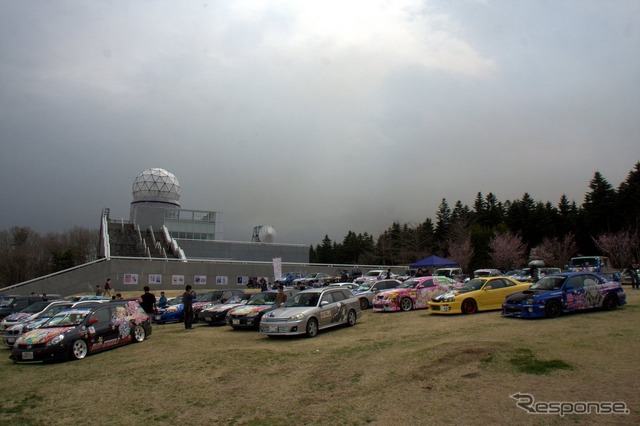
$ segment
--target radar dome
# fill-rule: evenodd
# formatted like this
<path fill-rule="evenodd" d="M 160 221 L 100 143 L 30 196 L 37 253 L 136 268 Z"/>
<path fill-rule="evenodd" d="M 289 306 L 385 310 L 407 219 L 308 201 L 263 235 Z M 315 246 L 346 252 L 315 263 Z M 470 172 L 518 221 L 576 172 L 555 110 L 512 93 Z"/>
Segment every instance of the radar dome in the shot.
<path fill-rule="evenodd" d="M 272 243 L 275 241 L 276 233 L 275 229 L 273 227 L 269 226 L 262 226 L 260 229 L 258 234 L 260 243 L 261 242 L 268 243 Z"/>
<path fill-rule="evenodd" d="M 172 173 L 160 168 L 151 168 L 141 172 L 135 179 L 132 188 L 132 193 L 134 202 L 141 201 L 146 201 L 168 203 L 179 206 L 179 201 L 181 192 L 181 188 L 177 179 Z"/>

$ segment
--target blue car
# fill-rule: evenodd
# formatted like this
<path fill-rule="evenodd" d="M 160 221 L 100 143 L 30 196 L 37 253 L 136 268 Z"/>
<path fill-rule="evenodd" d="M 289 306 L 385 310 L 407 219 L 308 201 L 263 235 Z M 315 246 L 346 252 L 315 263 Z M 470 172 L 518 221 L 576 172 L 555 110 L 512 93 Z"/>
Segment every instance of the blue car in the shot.
<path fill-rule="evenodd" d="M 172 322 L 180 322 L 184 321 L 184 306 L 182 302 L 182 296 L 178 296 L 170 301 L 165 308 L 158 308 L 157 312 L 153 316 L 153 322 L 161 324 Z"/>
<path fill-rule="evenodd" d="M 571 272 L 546 275 L 527 290 L 512 294 L 506 297 L 502 307 L 502 315 L 506 317 L 535 318 L 554 318 L 559 316 L 563 313 L 592 309 L 600 309 L 611 310 L 626 303 L 626 295 L 620 283 L 612 280 L 608 280 L 597 274 L 586 272 Z"/>

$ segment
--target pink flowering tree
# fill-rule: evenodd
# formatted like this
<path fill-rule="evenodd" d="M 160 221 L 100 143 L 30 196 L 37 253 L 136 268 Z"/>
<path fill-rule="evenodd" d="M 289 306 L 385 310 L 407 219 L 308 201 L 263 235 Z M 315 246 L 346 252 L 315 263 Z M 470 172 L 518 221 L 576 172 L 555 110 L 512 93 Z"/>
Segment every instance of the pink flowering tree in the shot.
<path fill-rule="evenodd" d="M 502 269 L 511 269 L 522 265 L 526 259 L 527 248 L 519 234 L 512 234 L 510 231 L 505 233 L 495 235 L 491 240 L 489 244 L 490 254 L 493 265 Z"/>
<path fill-rule="evenodd" d="M 460 265 L 463 271 L 467 271 L 470 263 L 474 255 L 474 250 L 471 241 L 470 237 L 467 237 L 458 241 L 448 240 L 448 254 L 449 259 L 457 261 Z"/>
<path fill-rule="evenodd" d="M 547 266 L 553 266 L 562 267 L 567 264 L 570 258 L 574 256 L 577 250 L 577 245 L 574 233 L 569 233 L 561 238 L 544 238 L 542 242 L 531 250 L 530 259 L 542 259 Z"/>
<path fill-rule="evenodd" d="M 609 257 L 613 265 L 620 268 L 623 268 L 634 260 L 637 255 L 638 249 L 638 239 L 629 230 L 625 230 L 615 233 L 604 233 L 593 239 L 598 249 L 602 251 L 602 253 Z"/>

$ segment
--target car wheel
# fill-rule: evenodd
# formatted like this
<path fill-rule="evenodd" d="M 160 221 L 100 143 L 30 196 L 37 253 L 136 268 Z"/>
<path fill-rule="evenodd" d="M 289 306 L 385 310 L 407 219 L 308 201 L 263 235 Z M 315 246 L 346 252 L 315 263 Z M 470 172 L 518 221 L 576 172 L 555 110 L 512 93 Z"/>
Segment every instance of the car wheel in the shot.
<path fill-rule="evenodd" d="M 347 321 L 348 326 L 353 326 L 356 324 L 357 318 L 356 312 L 353 310 L 351 310 L 348 312 Z"/>
<path fill-rule="evenodd" d="M 81 339 L 79 339 L 73 342 L 70 350 L 70 354 L 72 358 L 76 360 L 80 360 L 86 357 L 88 353 L 88 347 L 85 341 Z"/>
<path fill-rule="evenodd" d="M 360 306 L 361 310 L 365 310 L 369 307 L 369 303 L 367 298 L 361 298 L 360 301 Z"/>
<path fill-rule="evenodd" d="M 617 308 L 618 304 L 616 298 L 613 294 L 610 294 L 605 297 L 602 307 L 605 310 L 612 310 L 616 308 Z"/>
<path fill-rule="evenodd" d="M 309 338 L 312 338 L 317 336 L 318 332 L 318 324 L 316 318 L 312 318 L 308 320 L 306 328 L 306 333 Z"/>
<path fill-rule="evenodd" d="M 141 342 L 145 340 L 146 336 L 146 332 L 143 326 L 141 325 L 136 325 L 134 329 L 133 334 L 134 342 Z"/>
<path fill-rule="evenodd" d="M 411 299 L 409 298 L 403 298 L 400 303 L 400 309 L 403 311 L 411 311 L 413 307 L 413 303 Z"/>
<path fill-rule="evenodd" d="M 551 318 L 555 318 L 561 315 L 561 305 L 559 301 L 555 300 L 551 300 L 546 304 L 545 309 L 545 313 L 546 317 Z"/>
<path fill-rule="evenodd" d="M 477 304 L 474 299 L 466 299 L 462 304 L 461 309 L 464 314 L 473 314 L 477 312 Z"/>

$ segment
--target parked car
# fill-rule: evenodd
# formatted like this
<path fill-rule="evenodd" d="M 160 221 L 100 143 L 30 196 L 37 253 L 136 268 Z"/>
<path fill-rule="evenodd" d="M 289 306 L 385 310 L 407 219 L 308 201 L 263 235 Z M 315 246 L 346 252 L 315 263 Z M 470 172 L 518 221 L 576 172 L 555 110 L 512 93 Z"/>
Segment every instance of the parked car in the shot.
<path fill-rule="evenodd" d="M 608 257 L 600 256 L 578 256 L 570 259 L 569 265 L 567 265 L 567 270 L 570 272 L 597 272 L 595 273 L 605 272 L 611 270 L 610 261 Z"/>
<path fill-rule="evenodd" d="M 461 268 L 454 268 L 448 267 L 450 268 L 439 268 L 435 270 L 434 275 L 437 276 L 442 276 L 450 278 L 455 281 L 464 281 L 465 276 Z"/>
<path fill-rule="evenodd" d="M 283 306 L 270 311 L 263 316 L 259 326 L 260 332 L 268 336 L 297 335 L 305 334 L 312 338 L 316 336 L 320 330 L 344 324 L 351 326 L 355 325 L 361 314 L 359 306 L 359 300 L 347 288 L 325 287 L 325 288 L 305 290 L 297 293 L 287 300 Z"/>
<path fill-rule="evenodd" d="M 107 296 L 89 295 L 81 295 L 77 296 L 72 296 L 65 298 L 65 300 L 73 302 L 86 301 L 103 300 L 107 300 L 105 301 L 111 300 L 111 298 Z"/>
<path fill-rule="evenodd" d="M 84 301 L 82 302 L 54 301 L 44 310 L 27 318 L 23 318 L 23 321 L 9 326 L 4 330 L 3 339 L 3 344 L 9 347 L 11 347 L 20 336 L 25 333 L 38 328 L 57 313 L 63 310 L 78 306 L 83 306 L 96 305 L 99 303 L 104 303 L 107 301 Z"/>
<path fill-rule="evenodd" d="M 361 310 L 364 310 L 372 306 L 374 297 L 378 292 L 398 287 L 402 282 L 396 279 L 392 279 L 390 280 L 383 280 L 372 282 L 366 282 L 361 284 L 354 292 L 360 303 Z"/>
<path fill-rule="evenodd" d="M 161 324 L 172 322 L 180 322 L 184 321 L 184 306 L 182 302 L 182 295 L 181 295 L 169 301 L 165 308 L 158 308 L 156 312 L 154 313 L 152 318 L 154 322 Z"/>
<path fill-rule="evenodd" d="M 335 282 L 337 283 L 332 283 L 327 286 L 330 287 L 340 287 L 347 288 L 353 291 L 355 291 L 359 286 L 358 284 L 351 282 Z"/>
<path fill-rule="evenodd" d="M 226 324 L 235 329 L 252 328 L 257 329 L 263 315 L 267 312 L 276 308 L 275 304 L 278 292 L 275 290 L 270 290 L 253 295 L 246 304 L 229 310 L 225 318 Z M 283 289 L 288 300 L 294 293 L 292 289 Z"/>
<path fill-rule="evenodd" d="M 294 280 L 305 277 L 303 276 L 305 275 L 301 272 L 287 272 L 282 275 L 280 279 L 275 281 L 275 283 L 279 283 L 283 285 L 284 286 L 292 286 Z"/>
<path fill-rule="evenodd" d="M 57 313 L 39 328 L 24 334 L 14 344 L 10 358 L 15 362 L 32 361 L 46 361 L 62 359 L 84 359 L 88 354 L 134 342 L 142 342 L 152 331 L 149 317 L 136 301 L 117 301 L 90 307 L 74 307 Z"/>
<path fill-rule="evenodd" d="M 502 309 L 502 304 L 506 296 L 521 291 L 528 289 L 531 284 L 527 283 L 523 283 L 507 277 L 480 277 L 469 280 L 462 287 L 434 297 L 429 303 L 429 309 L 431 314 L 450 314 L 457 313 L 472 314 L 479 311 L 496 310 Z"/>
<path fill-rule="evenodd" d="M 354 283 L 355 282 L 359 284 L 368 283 L 374 282 L 379 280 L 386 279 L 388 271 L 389 270 L 379 269 L 369 271 L 363 275 L 355 279 Z M 390 279 L 397 279 L 397 274 L 391 273 Z"/>
<path fill-rule="evenodd" d="M 324 286 L 326 282 L 330 280 L 332 277 L 325 273 L 310 273 L 301 278 L 295 279 L 292 283 L 293 286 L 297 288 L 318 287 Z"/>
<path fill-rule="evenodd" d="M 626 295 L 620 283 L 612 280 L 608 281 L 597 274 L 582 272 L 572 273 L 562 273 L 545 276 L 527 290 L 510 295 L 505 299 L 502 309 L 502 315 L 509 317 L 536 318 L 543 317 L 554 318 L 568 312 L 598 308 L 611 310 L 626 303 Z"/>
<path fill-rule="evenodd" d="M 486 269 L 481 269 L 475 270 L 473 274 L 474 278 L 479 277 L 497 276 L 501 276 L 503 275 L 501 271 L 497 269 L 488 269 L 484 268 Z"/>
<path fill-rule="evenodd" d="M 229 289 L 225 290 L 217 290 L 204 293 L 198 297 L 192 304 L 194 313 L 194 318 L 197 320 L 200 312 L 203 308 L 212 305 L 224 303 L 232 297 L 244 294 L 243 290 L 233 289 Z"/>
<path fill-rule="evenodd" d="M 31 296 L 15 295 L 6 295 L 0 302 L 0 319 L 1 319 L 9 315 L 20 311 L 33 304 L 34 303 L 43 301 L 42 296 L 30 295 Z M 50 301 L 63 299 L 59 294 L 46 295 Z"/>
<path fill-rule="evenodd" d="M 421 277 L 411 278 L 403 282 L 395 288 L 388 290 L 381 291 L 375 295 L 372 305 L 375 312 L 392 311 L 409 311 L 413 309 L 424 309 L 428 308 L 428 303 L 431 298 L 447 292 L 452 288 L 453 280 L 446 277 L 426 276 L 428 277 Z"/>
<path fill-rule="evenodd" d="M 253 294 L 249 293 L 244 293 L 242 294 L 233 296 L 224 303 L 222 304 L 215 304 L 204 307 L 199 313 L 198 320 L 205 322 L 210 325 L 226 325 L 226 315 L 228 311 L 239 306 L 246 304 Z"/>
<path fill-rule="evenodd" d="M 18 323 L 26 321 L 47 309 L 47 307 L 54 303 L 56 301 L 44 301 L 40 300 L 32 304 L 17 312 L 15 312 L 3 318 L 0 322 L 0 331 L 3 331 L 12 326 Z M 71 307 L 71 304 L 67 305 Z"/>

